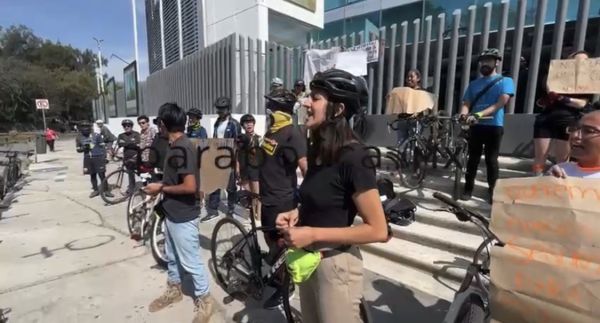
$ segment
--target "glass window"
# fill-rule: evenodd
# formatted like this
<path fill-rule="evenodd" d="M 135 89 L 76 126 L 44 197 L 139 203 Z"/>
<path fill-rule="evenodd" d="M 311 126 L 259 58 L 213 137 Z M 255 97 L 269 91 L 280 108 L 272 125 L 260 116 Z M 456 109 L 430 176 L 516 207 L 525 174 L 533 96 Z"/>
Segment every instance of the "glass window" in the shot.
<path fill-rule="evenodd" d="M 324 9 L 326 11 L 327 11 L 339 8 L 344 6 L 347 5 L 362 1 L 365 1 L 363 0 L 325 0 Z"/>

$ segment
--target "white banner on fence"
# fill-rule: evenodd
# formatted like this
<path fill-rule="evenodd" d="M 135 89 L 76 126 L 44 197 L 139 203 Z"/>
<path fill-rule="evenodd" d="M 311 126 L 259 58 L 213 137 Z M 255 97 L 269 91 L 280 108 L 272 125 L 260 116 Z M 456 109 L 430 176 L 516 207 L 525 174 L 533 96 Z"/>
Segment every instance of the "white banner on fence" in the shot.
<path fill-rule="evenodd" d="M 363 50 L 367 51 L 368 55 L 367 56 L 367 61 L 368 63 L 377 62 L 379 58 L 379 41 L 377 40 L 373 40 L 375 41 L 372 41 L 355 46 L 347 48 L 346 51 L 359 51 Z"/>
<path fill-rule="evenodd" d="M 360 51 L 340 52 L 336 56 L 335 68 L 339 69 L 344 70 L 356 76 L 363 76 L 367 75 L 367 59 L 368 55 L 367 51 L 363 50 L 358 50 Z"/>
<path fill-rule="evenodd" d="M 340 52 L 340 47 L 334 47 L 330 49 L 311 49 L 306 52 L 305 57 L 304 78 L 305 84 L 309 84 L 313 77 L 317 72 L 321 72 L 329 69 L 335 67 L 336 54 Z"/>

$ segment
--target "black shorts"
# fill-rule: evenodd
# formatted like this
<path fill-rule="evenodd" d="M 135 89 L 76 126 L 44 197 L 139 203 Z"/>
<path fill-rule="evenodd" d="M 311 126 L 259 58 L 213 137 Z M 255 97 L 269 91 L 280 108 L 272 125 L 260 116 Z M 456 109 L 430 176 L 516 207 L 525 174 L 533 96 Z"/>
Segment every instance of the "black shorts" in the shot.
<path fill-rule="evenodd" d="M 266 228 L 275 228 L 275 223 L 277 216 L 281 213 L 290 211 L 297 207 L 296 202 L 292 201 L 286 201 L 288 202 L 283 202 L 277 205 L 261 205 L 261 225 Z M 280 236 L 277 230 L 271 230 L 269 231 L 265 231 L 265 234 L 272 240 L 277 240 Z"/>
<path fill-rule="evenodd" d="M 106 171 L 106 161 L 105 157 L 101 156 L 99 157 L 90 157 L 84 158 L 83 165 L 83 169 L 84 175 L 103 173 Z"/>
<path fill-rule="evenodd" d="M 259 181 L 259 171 L 258 167 L 245 167 L 240 169 L 240 178 L 244 181 Z"/>
<path fill-rule="evenodd" d="M 565 141 L 569 140 L 569 135 L 567 132 L 567 127 L 576 125 L 578 121 L 577 117 L 567 116 L 556 116 L 550 115 L 540 114 L 535 118 L 534 129 L 534 139 L 539 139 L 543 138 L 563 140 Z"/>

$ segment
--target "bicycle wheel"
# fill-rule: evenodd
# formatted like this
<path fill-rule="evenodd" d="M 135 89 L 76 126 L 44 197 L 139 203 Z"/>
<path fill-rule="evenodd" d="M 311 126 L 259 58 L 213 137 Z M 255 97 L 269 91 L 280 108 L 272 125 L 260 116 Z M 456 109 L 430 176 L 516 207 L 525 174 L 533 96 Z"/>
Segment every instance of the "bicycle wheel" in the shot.
<path fill-rule="evenodd" d="M 102 182 L 101 197 L 106 203 L 112 205 L 120 203 L 128 199 L 129 195 L 127 193 L 127 187 L 123 187 L 123 179 L 126 174 L 123 169 L 119 169 L 109 174 Z M 107 193 L 109 193 L 113 196 L 108 196 Z"/>
<path fill-rule="evenodd" d="M 410 138 L 403 143 L 399 148 L 400 156 L 400 168 L 398 171 L 398 175 L 403 185 L 408 188 L 415 189 L 420 187 L 426 175 L 426 159 L 423 148 L 416 138 Z"/>
<path fill-rule="evenodd" d="M 166 248 L 165 233 L 164 235 L 165 226 L 164 221 L 165 217 L 161 215 L 154 211 L 153 215 L 151 235 L 150 238 L 150 242 L 153 257 L 158 265 L 164 268 L 168 267 L 167 266 Z"/>
<path fill-rule="evenodd" d="M 462 305 L 455 323 L 484 323 L 486 320 L 486 312 L 482 300 L 478 297 L 473 296 L 466 300 Z"/>
<path fill-rule="evenodd" d="M 147 195 L 141 190 L 136 190 L 135 193 L 130 196 L 128 200 L 127 213 L 127 223 L 129 232 L 131 236 L 140 235 L 142 232 L 141 224 L 142 220 L 145 215 L 146 210 L 144 201 Z"/>
<path fill-rule="evenodd" d="M 249 282 L 245 280 L 243 276 L 238 274 L 236 268 L 242 267 L 245 272 L 253 273 L 254 269 L 252 257 L 253 248 L 251 239 L 247 238 L 248 233 L 240 222 L 232 218 L 226 217 L 218 222 L 212 232 L 211 247 L 212 262 L 217 280 L 230 295 L 232 290 L 244 289 Z M 223 249 L 223 255 L 217 252 Z"/>
<path fill-rule="evenodd" d="M 455 164 L 454 171 L 453 199 L 457 200 L 460 198 L 461 192 L 461 184 L 462 178 L 466 170 L 466 165 L 468 157 L 468 142 L 464 139 L 460 139 L 456 144 L 455 151 L 452 153 L 456 154 L 456 162 L 459 164 Z"/>
<path fill-rule="evenodd" d="M 300 313 L 296 311 L 295 313 L 292 308 L 290 302 L 290 291 L 293 287 L 293 283 L 287 270 L 284 270 L 282 286 L 289 286 L 286 288 L 282 287 L 282 298 L 283 302 L 282 303 L 285 316 L 288 323 L 298 323 L 302 322 Z"/>

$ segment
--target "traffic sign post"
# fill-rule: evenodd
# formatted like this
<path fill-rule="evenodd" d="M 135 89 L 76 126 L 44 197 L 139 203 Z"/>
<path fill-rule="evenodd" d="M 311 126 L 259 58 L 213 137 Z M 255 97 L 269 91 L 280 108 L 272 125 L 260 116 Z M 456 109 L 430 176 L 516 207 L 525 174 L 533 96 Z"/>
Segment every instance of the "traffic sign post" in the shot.
<path fill-rule="evenodd" d="M 36 107 L 37 109 L 42 111 L 43 118 L 44 132 L 47 129 L 45 115 L 45 110 L 48 110 L 49 108 L 49 101 L 46 99 L 37 99 L 35 100 L 36 104 Z"/>

